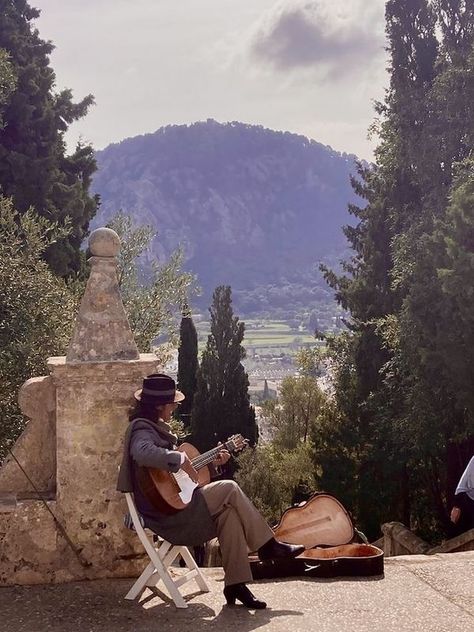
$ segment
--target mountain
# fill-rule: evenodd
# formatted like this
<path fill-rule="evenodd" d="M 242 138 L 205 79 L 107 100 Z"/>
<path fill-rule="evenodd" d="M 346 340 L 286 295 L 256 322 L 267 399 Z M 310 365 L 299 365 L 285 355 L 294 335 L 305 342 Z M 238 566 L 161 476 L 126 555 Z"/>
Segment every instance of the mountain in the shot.
<path fill-rule="evenodd" d="M 154 133 L 127 139 L 97 152 L 98 170 L 94 179 L 93 190 L 101 195 L 102 204 L 93 226 L 102 225 L 120 209 L 132 215 L 137 222 L 154 226 L 158 234 L 153 245 L 154 253 L 160 258 L 166 257 L 180 243 L 185 251 L 186 268 L 196 273 L 206 299 L 217 284 L 230 284 L 237 295 L 255 292 L 259 288 L 278 287 L 283 285 L 315 283 L 323 291 L 320 275 L 314 272 L 320 261 L 338 261 L 347 246 L 340 227 L 350 222 L 348 203 L 357 201 L 350 185 L 350 174 L 355 173 L 355 156 L 337 152 L 328 147 L 299 135 L 236 122 L 224 124 L 209 120 L 189 125 L 163 127 Z"/>

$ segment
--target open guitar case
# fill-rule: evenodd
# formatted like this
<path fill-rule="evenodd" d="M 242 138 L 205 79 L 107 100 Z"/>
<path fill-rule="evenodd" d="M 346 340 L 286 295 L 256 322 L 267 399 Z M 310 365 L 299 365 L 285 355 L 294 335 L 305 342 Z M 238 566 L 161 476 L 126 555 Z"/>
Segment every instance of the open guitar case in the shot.
<path fill-rule="evenodd" d="M 269 561 L 260 561 L 256 555 L 250 555 L 250 565 L 254 579 L 278 578 L 297 576 L 326 578 L 348 576 L 369 576 L 384 575 L 384 553 L 380 548 L 367 543 L 365 536 L 356 530 L 348 512 L 336 498 L 326 493 L 315 493 L 305 502 L 286 510 L 274 530 L 275 536 L 278 540 L 292 544 L 303 544 L 306 548 L 304 553 L 295 558 Z"/>

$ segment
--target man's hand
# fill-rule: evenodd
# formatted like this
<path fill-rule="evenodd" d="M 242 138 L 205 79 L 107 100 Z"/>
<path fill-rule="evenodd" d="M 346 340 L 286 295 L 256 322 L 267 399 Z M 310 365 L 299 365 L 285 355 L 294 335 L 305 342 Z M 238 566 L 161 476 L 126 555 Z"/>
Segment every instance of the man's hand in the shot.
<path fill-rule="evenodd" d="M 228 462 L 231 456 L 229 452 L 225 449 L 221 449 L 223 450 L 220 450 L 217 456 L 213 461 L 212 464 L 218 467 L 223 465 Z M 220 442 L 218 445 L 222 445 Z"/>
<path fill-rule="evenodd" d="M 187 473 L 192 480 L 196 483 L 198 483 L 198 472 L 193 466 L 189 458 L 186 453 L 182 452 L 185 456 L 184 462 L 182 463 L 181 468 L 181 469 Z"/>
<path fill-rule="evenodd" d="M 450 516 L 450 519 L 452 523 L 456 524 L 460 518 L 461 512 L 460 508 L 459 508 L 455 506 L 455 507 L 452 508 Z"/>

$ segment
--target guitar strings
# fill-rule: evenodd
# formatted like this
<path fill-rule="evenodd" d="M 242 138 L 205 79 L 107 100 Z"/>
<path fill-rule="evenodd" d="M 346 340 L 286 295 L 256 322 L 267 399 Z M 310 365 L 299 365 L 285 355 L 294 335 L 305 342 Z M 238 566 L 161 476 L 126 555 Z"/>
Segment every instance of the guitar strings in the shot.
<path fill-rule="evenodd" d="M 199 469 L 212 462 L 221 450 L 229 449 L 232 442 L 228 441 L 224 445 L 218 446 L 207 452 L 197 457 L 191 461 L 192 464 L 195 469 Z"/>
<path fill-rule="evenodd" d="M 212 450 L 200 456 L 193 460 L 192 459 L 192 464 L 195 469 L 199 469 L 212 462 L 222 448 L 223 447 L 219 447 Z"/>

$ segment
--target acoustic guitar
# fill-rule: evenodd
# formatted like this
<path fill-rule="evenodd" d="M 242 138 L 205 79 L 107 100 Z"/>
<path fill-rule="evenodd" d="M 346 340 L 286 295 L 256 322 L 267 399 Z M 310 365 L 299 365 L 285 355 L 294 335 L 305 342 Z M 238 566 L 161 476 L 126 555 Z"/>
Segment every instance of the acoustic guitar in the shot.
<path fill-rule="evenodd" d="M 235 434 L 224 443 L 202 454 L 190 443 L 183 443 L 178 448 L 178 452 L 185 452 L 199 475 L 197 483 L 181 468 L 176 473 L 154 468 L 139 468 L 139 485 L 143 493 L 158 511 L 167 514 L 172 514 L 183 509 L 190 503 L 195 489 L 210 482 L 211 478 L 208 466 L 218 455 L 221 450 L 226 450 L 230 452 L 236 452 L 245 448 L 249 441 L 239 434 Z"/>

